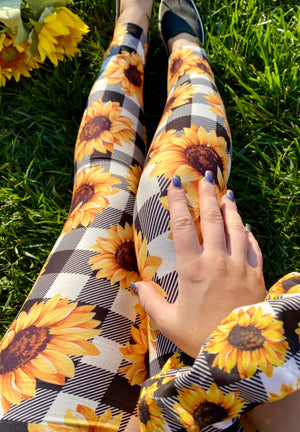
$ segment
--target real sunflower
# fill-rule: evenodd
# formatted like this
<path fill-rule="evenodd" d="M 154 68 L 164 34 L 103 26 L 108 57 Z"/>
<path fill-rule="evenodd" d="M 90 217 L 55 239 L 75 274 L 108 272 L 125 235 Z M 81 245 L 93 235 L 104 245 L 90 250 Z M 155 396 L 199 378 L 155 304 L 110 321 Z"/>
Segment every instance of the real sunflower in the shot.
<path fill-rule="evenodd" d="M 191 388 L 185 388 L 179 392 L 178 399 L 179 403 L 174 403 L 173 408 L 178 415 L 178 419 L 185 429 L 195 432 L 200 432 L 209 425 L 237 417 L 241 411 L 246 401 L 239 397 L 239 392 L 232 392 L 225 395 L 214 382 L 207 391 L 202 388 L 193 384 Z"/>
<path fill-rule="evenodd" d="M 143 105 L 143 94 L 144 72 L 144 68 L 142 60 L 140 55 L 134 52 L 129 53 L 129 52 L 123 50 L 121 54 L 117 54 L 113 60 L 109 63 L 104 72 L 103 76 L 105 76 L 109 85 L 122 85 L 122 90 L 130 97 L 136 96 L 138 101 L 140 105 Z"/>
<path fill-rule="evenodd" d="M 131 165 L 129 169 L 128 170 L 128 174 L 125 178 L 128 184 L 127 188 L 136 195 L 140 179 L 142 172 L 142 168 L 140 165 L 134 164 L 136 165 Z"/>
<path fill-rule="evenodd" d="M 108 151 L 113 152 L 115 144 L 116 145 L 122 146 L 122 142 L 129 144 L 130 140 L 134 138 L 132 127 L 133 123 L 131 119 L 125 116 L 121 115 L 122 110 L 118 102 L 111 102 L 103 103 L 100 98 L 96 101 L 87 107 L 87 111 L 82 120 L 79 131 L 75 149 L 75 161 L 80 161 L 85 156 L 91 155 L 96 150 L 102 153 L 106 153 Z"/>
<path fill-rule="evenodd" d="M 77 47 L 78 43 L 81 42 L 83 35 L 88 32 L 88 26 L 84 24 L 80 18 L 65 7 L 60 7 L 55 10 L 55 12 L 44 19 L 41 27 L 37 34 L 39 42 L 38 45 L 38 49 L 42 62 L 44 62 L 47 56 L 55 66 L 63 59 L 65 55 L 70 58 L 80 51 Z"/>
<path fill-rule="evenodd" d="M 64 34 L 58 37 L 59 44 L 63 47 L 65 56 L 71 59 L 76 54 L 80 52 L 78 45 L 83 39 L 83 35 L 88 33 L 89 27 L 81 20 L 79 16 L 73 13 L 67 8 L 62 7 L 57 10 L 59 11 L 58 16 L 59 20 L 67 26 L 70 33 L 66 35 Z"/>
<path fill-rule="evenodd" d="M 5 86 L 7 79 L 11 79 L 12 77 L 18 82 L 21 76 L 30 77 L 30 72 L 34 69 L 39 67 L 39 63 L 35 57 L 30 59 L 29 52 L 29 44 L 25 41 L 19 44 L 15 45 L 16 36 L 6 33 L 2 33 L 0 36 L 0 86 Z"/>
<path fill-rule="evenodd" d="M 98 237 L 96 244 L 91 248 L 98 253 L 96 255 L 90 258 L 89 262 L 92 266 L 92 270 L 98 270 L 96 277 L 99 278 L 105 278 L 110 281 L 112 285 L 119 283 L 121 289 L 130 288 L 130 283 L 138 280 L 139 278 L 133 238 L 133 227 L 126 223 L 124 229 L 121 225 L 113 226 L 105 231 L 107 232 L 107 238 Z"/>
<path fill-rule="evenodd" d="M 107 197 L 115 194 L 119 192 L 119 189 L 112 187 L 121 183 L 121 180 L 114 176 L 109 172 L 104 172 L 104 168 L 100 166 L 96 166 L 86 171 L 84 168 L 78 173 L 74 187 L 70 211 L 64 226 L 63 232 L 67 234 L 73 229 L 77 228 L 80 224 L 85 227 L 93 221 L 95 217 L 95 214 L 102 213 L 103 209 L 107 208 L 109 204 L 109 200 Z"/>
<path fill-rule="evenodd" d="M 259 369 L 269 377 L 272 376 L 274 366 L 282 366 L 285 360 L 288 347 L 284 333 L 283 322 L 275 319 L 271 313 L 263 313 L 262 306 L 252 306 L 246 310 L 242 309 L 234 311 L 227 316 L 210 336 L 205 349 L 208 353 L 216 355 L 212 363 L 212 367 L 216 367 L 228 373 L 236 366 L 239 374 L 242 379 L 251 378 Z"/>
<path fill-rule="evenodd" d="M 148 367 L 147 363 L 148 351 L 148 342 L 147 331 L 142 324 L 137 329 L 135 326 L 131 326 L 131 334 L 133 339 L 135 343 L 133 344 L 127 342 L 125 347 L 119 348 L 124 357 L 130 364 L 123 367 L 118 371 L 121 373 L 125 373 L 126 378 L 132 386 L 142 384 L 148 376 Z"/>
<path fill-rule="evenodd" d="M 153 394 L 157 388 L 157 383 L 155 383 L 150 386 L 146 387 L 145 385 L 142 389 L 139 400 L 138 409 L 139 420 L 140 432 L 162 432 L 166 429 L 164 428 L 165 422 L 162 414 L 162 410 L 158 407 L 157 403 L 153 398 Z"/>
<path fill-rule="evenodd" d="M 36 379 L 58 385 L 65 385 L 65 377 L 72 378 L 75 371 L 74 364 L 69 356 L 98 355 L 99 351 L 89 340 L 100 334 L 99 326 L 100 322 L 93 319 L 95 312 L 93 312 L 95 305 L 78 306 L 76 301 L 69 303 L 67 298 L 60 299 L 59 294 L 49 300 L 34 304 L 28 312 L 22 311 L 13 323 L 9 330 L 0 343 L 0 386 L 1 402 L 4 412 L 8 412 L 12 404 L 20 405 L 22 398 L 28 400 L 36 395 Z"/>
<path fill-rule="evenodd" d="M 94 410 L 87 406 L 81 405 L 77 405 L 76 410 L 68 409 L 67 410 L 64 420 L 64 425 L 50 422 L 44 425 L 42 424 L 28 424 L 28 432 L 70 432 L 70 427 L 73 432 L 84 432 L 82 431 L 91 432 L 100 432 L 104 431 L 111 432 L 118 432 L 121 424 L 123 413 L 121 413 L 113 417 L 110 408 L 105 411 L 99 418 Z"/>

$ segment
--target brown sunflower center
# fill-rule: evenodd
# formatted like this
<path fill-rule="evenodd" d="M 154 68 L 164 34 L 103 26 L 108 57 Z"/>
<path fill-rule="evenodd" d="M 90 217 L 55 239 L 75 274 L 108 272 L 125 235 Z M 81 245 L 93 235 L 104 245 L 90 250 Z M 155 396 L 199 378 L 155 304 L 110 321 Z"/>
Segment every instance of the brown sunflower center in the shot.
<path fill-rule="evenodd" d="M 205 427 L 209 425 L 223 420 L 228 417 L 227 411 L 223 406 L 215 404 L 207 401 L 200 404 L 193 412 L 193 416 L 195 420 L 195 424 L 200 427 L 201 431 Z"/>
<path fill-rule="evenodd" d="M 289 289 L 290 289 L 296 285 L 300 284 L 300 277 L 299 277 L 295 276 L 297 277 L 292 277 L 286 280 L 282 281 L 282 285 L 286 293 Z"/>
<path fill-rule="evenodd" d="M 81 203 L 81 205 L 90 201 L 93 196 L 95 192 L 94 188 L 92 185 L 88 184 L 82 184 L 76 191 L 74 197 L 73 197 L 71 206 L 70 211 L 70 215 L 74 209 Z"/>
<path fill-rule="evenodd" d="M 210 75 L 211 75 L 211 71 L 210 68 L 203 62 L 201 61 L 197 63 L 198 68 L 200 69 L 204 72 Z"/>
<path fill-rule="evenodd" d="M 142 399 L 139 403 L 139 409 L 138 407 L 139 413 L 139 417 L 141 422 L 146 425 L 150 420 L 151 419 L 150 414 L 149 408 L 147 403 L 145 399 Z"/>
<path fill-rule="evenodd" d="M 3 67 L 8 67 L 13 66 L 19 54 L 16 48 L 12 46 L 11 46 L 3 48 L 0 54 L 0 65 Z"/>
<path fill-rule="evenodd" d="M 117 262 L 121 268 L 125 269 L 125 270 L 138 272 L 138 270 L 135 252 L 134 244 L 131 240 L 119 246 L 115 254 L 115 257 Z"/>
<path fill-rule="evenodd" d="M 47 345 L 51 339 L 48 329 L 43 327 L 39 328 L 33 325 L 16 333 L 16 335 L 12 341 L 0 354 L 0 374 L 3 375 L 23 367 L 45 350 Z"/>
<path fill-rule="evenodd" d="M 126 77 L 133 85 L 137 87 L 141 87 L 142 83 L 142 78 L 141 73 L 142 72 L 138 71 L 137 67 L 133 65 L 129 65 L 129 66 L 124 72 Z"/>
<path fill-rule="evenodd" d="M 102 115 L 98 115 L 87 121 L 87 122 L 84 126 L 81 132 L 80 139 L 88 141 L 95 138 L 99 137 L 100 134 L 105 131 L 109 131 L 111 127 L 111 122 L 107 116 Z"/>
<path fill-rule="evenodd" d="M 252 351 L 263 347 L 265 340 L 261 333 L 259 329 L 252 325 L 246 326 L 241 326 L 237 324 L 230 332 L 228 338 L 228 342 L 234 347 L 240 350 Z"/>
<path fill-rule="evenodd" d="M 183 62 L 181 58 L 178 58 L 171 64 L 170 69 L 172 75 L 176 74 L 180 68 L 182 66 Z"/>
<path fill-rule="evenodd" d="M 211 170 L 213 172 L 215 180 L 217 180 L 217 167 L 220 167 L 222 171 L 222 161 L 220 157 L 216 151 L 212 148 L 208 146 L 204 145 L 198 145 L 194 144 L 189 146 L 184 150 L 184 154 L 187 161 L 193 168 L 203 176 L 207 170 Z"/>

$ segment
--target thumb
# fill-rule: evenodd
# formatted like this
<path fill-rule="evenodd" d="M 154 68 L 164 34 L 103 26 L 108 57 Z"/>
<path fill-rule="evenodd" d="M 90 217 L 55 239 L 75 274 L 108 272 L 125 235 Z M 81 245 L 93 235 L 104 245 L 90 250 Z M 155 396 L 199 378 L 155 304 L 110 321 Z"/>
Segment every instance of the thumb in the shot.
<path fill-rule="evenodd" d="M 170 311 L 171 304 L 160 294 L 157 291 L 151 283 L 145 282 L 140 281 L 130 285 L 138 296 L 140 300 L 142 306 L 145 311 L 156 324 L 160 330 L 160 331 L 164 332 L 165 327 L 165 323 L 168 322 L 168 318 Z"/>

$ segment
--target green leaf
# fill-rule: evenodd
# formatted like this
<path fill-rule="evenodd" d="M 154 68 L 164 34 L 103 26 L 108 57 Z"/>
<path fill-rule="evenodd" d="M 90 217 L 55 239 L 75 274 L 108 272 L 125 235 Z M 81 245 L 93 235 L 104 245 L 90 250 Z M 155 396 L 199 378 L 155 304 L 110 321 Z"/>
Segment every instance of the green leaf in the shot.
<path fill-rule="evenodd" d="M 34 27 L 29 36 L 30 50 L 29 48 L 30 58 L 35 57 L 39 57 L 38 45 L 39 41 L 38 37 L 37 32 Z"/>
<path fill-rule="evenodd" d="M 21 20 L 21 15 L 20 10 L 21 4 L 21 0 L 0 0 L 0 21 L 5 24 L 8 28 L 12 29 L 13 31 L 17 33 L 17 31 L 19 24 Z"/>
<path fill-rule="evenodd" d="M 15 45 L 19 44 L 20 43 L 23 41 L 28 39 L 29 31 L 26 29 L 22 20 L 20 20 L 17 32 L 17 36 L 16 38 Z"/>
<path fill-rule="evenodd" d="M 46 8 L 51 7 L 63 6 L 71 2 L 69 1 L 71 0 L 27 0 L 26 3 L 28 4 L 34 15 L 36 20 L 38 20 L 40 16 Z"/>

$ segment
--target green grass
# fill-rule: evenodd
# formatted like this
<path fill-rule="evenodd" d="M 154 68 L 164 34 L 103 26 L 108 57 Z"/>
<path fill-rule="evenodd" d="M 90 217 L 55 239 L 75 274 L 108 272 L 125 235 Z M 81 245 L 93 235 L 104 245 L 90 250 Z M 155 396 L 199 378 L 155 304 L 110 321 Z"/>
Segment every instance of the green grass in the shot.
<path fill-rule="evenodd" d="M 219 89 L 223 97 L 232 131 L 234 148 L 233 166 L 229 186 L 234 190 L 243 219 L 250 224 L 261 246 L 265 261 L 264 270 L 267 287 L 285 273 L 299 269 L 300 256 L 299 213 L 299 184 L 300 136 L 299 105 L 300 9 L 296 1 L 249 0 L 225 1 L 197 1 L 207 30 L 206 46 Z M 33 73 L 31 79 L 23 79 L 20 83 L 10 82 L 0 92 L 0 331 L 4 332 L 21 306 L 62 227 L 71 200 L 73 151 L 78 128 L 90 88 L 97 74 L 114 26 L 114 3 L 110 0 L 84 0 L 74 2 L 73 10 L 80 14 L 91 30 L 81 45 L 82 55 L 71 61 L 61 63 L 54 70 L 49 63 Z M 166 81 L 166 56 L 157 31 L 157 15 L 159 2 L 155 2 L 151 30 L 151 43 L 146 72 L 145 101 L 149 138 L 153 135 L 164 105 Z"/>

